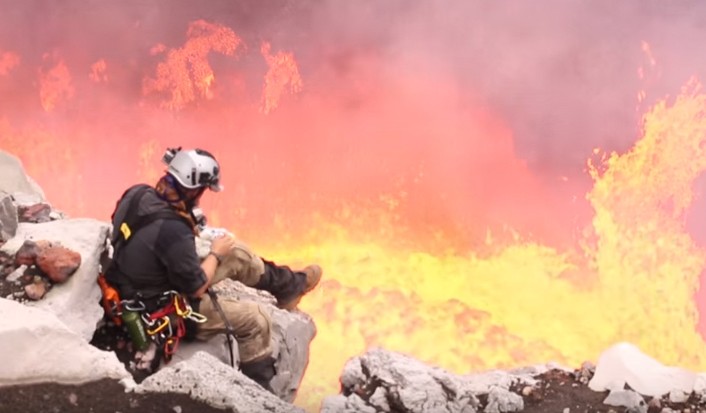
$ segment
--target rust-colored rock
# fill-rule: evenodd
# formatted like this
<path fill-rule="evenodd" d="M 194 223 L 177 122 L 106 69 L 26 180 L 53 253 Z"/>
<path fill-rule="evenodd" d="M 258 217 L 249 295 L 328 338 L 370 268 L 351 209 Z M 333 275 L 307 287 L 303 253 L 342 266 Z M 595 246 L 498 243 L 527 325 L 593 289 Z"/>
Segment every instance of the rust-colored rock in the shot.
<path fill-rule="evenodd" d="M 81 263 L 81 254 L 62 246 L 51 246 L 47 248 L 41 249 L 37 256 L 36 261 L 38 267 L 55 283 L 63 283 L 78 269 Z"/>
<path fill-rule="evenodd" d="M 36 259 L 39 254 L 42 250 L 50 247 L 53 245 L 51 242 L 44 240 L 36 241 L 30 240 L 26 240 L 19 249 L 15 255 L 15 262 L 16 266 L 25 265 L 30 266 L 36 264 Z"/>
<path fill-rule="evenodd" d="M 22 205 L 18 206 L 18 222 L 37 223 L 50 222 L 50 214 L 52 210 L 50 205 L 45 203 L 39 203 L 31 205 Z"/>
<path fill-rule="evenodd" d="M 39 300 L 44 297 L 47 291 L 47 284 L 43 281 L 37 281 L 39 282 L 34 282 L 25 286 L 24 288 L 26 296 L 30 299 L 35 301 Z"/>

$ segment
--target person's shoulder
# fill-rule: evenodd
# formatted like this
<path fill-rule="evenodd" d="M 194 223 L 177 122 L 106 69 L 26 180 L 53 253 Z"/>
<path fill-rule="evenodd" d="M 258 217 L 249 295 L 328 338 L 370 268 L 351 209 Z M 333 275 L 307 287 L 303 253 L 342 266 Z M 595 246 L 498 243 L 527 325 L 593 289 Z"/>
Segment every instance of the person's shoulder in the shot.
<path fill-rule="evenodd" d="M 136 184 L 130 187 L 126 190 L 126 193 L 131 192 L 129 193 L 134 193 L 141 190 L 144 191 L 155 191 L 153 187 L 147 184 L 141 183 L 140 184 Z"/>
<path fill-rule="evenodd" d="M 193 230 L 189 225 L 184 218 L 180 217 L 175 212 L 174 217 L 160 217 L 161 225 L 161 235 L 165 237 L 184 238 L 182 237 L 193 238 L 195 237 Z"/>
<path fill-rule="evenodd" d="M 136 184 L 129 187 L 124 191 L 120 198 L 122 200 L 135 194 L 140 190 L 147 190 L 152 189 L 152 187 L 146 184 L 140 183 L 141 184 Z"/>

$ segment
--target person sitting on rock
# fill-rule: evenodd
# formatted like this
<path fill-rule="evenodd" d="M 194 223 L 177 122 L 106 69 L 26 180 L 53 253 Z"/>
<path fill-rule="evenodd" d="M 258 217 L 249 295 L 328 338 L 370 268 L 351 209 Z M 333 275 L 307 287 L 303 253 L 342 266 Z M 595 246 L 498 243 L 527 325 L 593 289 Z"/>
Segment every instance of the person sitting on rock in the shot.
<path fill-rule="evenodd" d="M 117 290 L 122 300 L 142 299 L 149 311 L 155 311 L 149 299 L 173 290 L 187 297 L 193 310 L 203 315 L 207 320 L 200 324 L 188 323 L 187 337 L 206 340 L 226 331 L 228 325 L 237 339 L 241 371 L 270 391 L 269 382 L 276 373 L 270 340 L 271 320 L 266 310 L 255 302 L 221 299 L 214 304 L 210 294 L 205 294 L 209 286 L 226 278 L 237 280 L 248 286 L 267 291 L 275 297 L 280 308 L 291 310 L 295 308 L 302 296 L 313 289 L 321 279 L 322 269 L 317 265 L 310 265 L 297 272 L 263 259 L 252 252 L 246 245 L 229 235 L 221 235 L 212 240 L 209 254 L 201 261 L 194 247 L 199 228 L 194 212 L 205 189 L 220 192 L 220 166 L 212 154 L 200 149 L 185 150 L 169 148 L 162 159 L 169 166 L 155 186 L 135 185 L 126 190 L 118 202 L 112 216 L 114 249 L 111 263 L 105 271 L 105 280 Z"/>

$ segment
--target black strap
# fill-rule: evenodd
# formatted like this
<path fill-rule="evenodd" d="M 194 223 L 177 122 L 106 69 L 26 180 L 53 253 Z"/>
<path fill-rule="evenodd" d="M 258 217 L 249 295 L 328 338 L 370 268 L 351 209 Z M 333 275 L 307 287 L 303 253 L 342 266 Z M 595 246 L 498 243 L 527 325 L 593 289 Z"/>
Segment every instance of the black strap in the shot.
<path fill-rule="evenodd" d="M 231 367 L 235 367 L 234 363 L 233 352 L 233 341 L 235 334 L 231 324 L 230 323 L 218 301 L 217 295 L 211 288 L 207 288 L 207 292 L 209 295 L 214 306 L 218 312 L 223 321 L 226 328 L 227 343 L 229 351 Z"/>
<path fill-rule="evenodd" d="M 148 191 L 152 189 L 150 186 L 142 184 L 136 191 L 131 199 L 124 217 L 119 225 L 114 230 L 111 241 L 114 248 L 114 257 L 119 251 L 138 231 L 154 221 L 161 219 L 182 220 L 188 224 L 186 219 L 170 208 L 167 208 L 144 215 L 138 215 L 139 204 L 141 200 Z M 123 225 L 127 226 L 130 235 L 126 237 L 122 230 Z M 110 218 L 113 219 L 117 211 L 117 207 Z M 129 190 L 122 194 L 121 201 L 129 191 Z"/>

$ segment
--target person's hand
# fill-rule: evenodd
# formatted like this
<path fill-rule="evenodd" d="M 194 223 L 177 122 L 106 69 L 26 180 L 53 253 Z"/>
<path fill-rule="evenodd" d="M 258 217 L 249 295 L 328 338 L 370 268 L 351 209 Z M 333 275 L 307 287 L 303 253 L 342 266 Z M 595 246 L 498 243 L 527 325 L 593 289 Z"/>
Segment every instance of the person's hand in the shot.
<path fill-rule="evenodd" d="M 231 236 L 227 235 L 222 235 L 213 239 L 210 250 L 215 254 L 222 257 L 226 256 L 235 246 L 235 238 Z"/>

